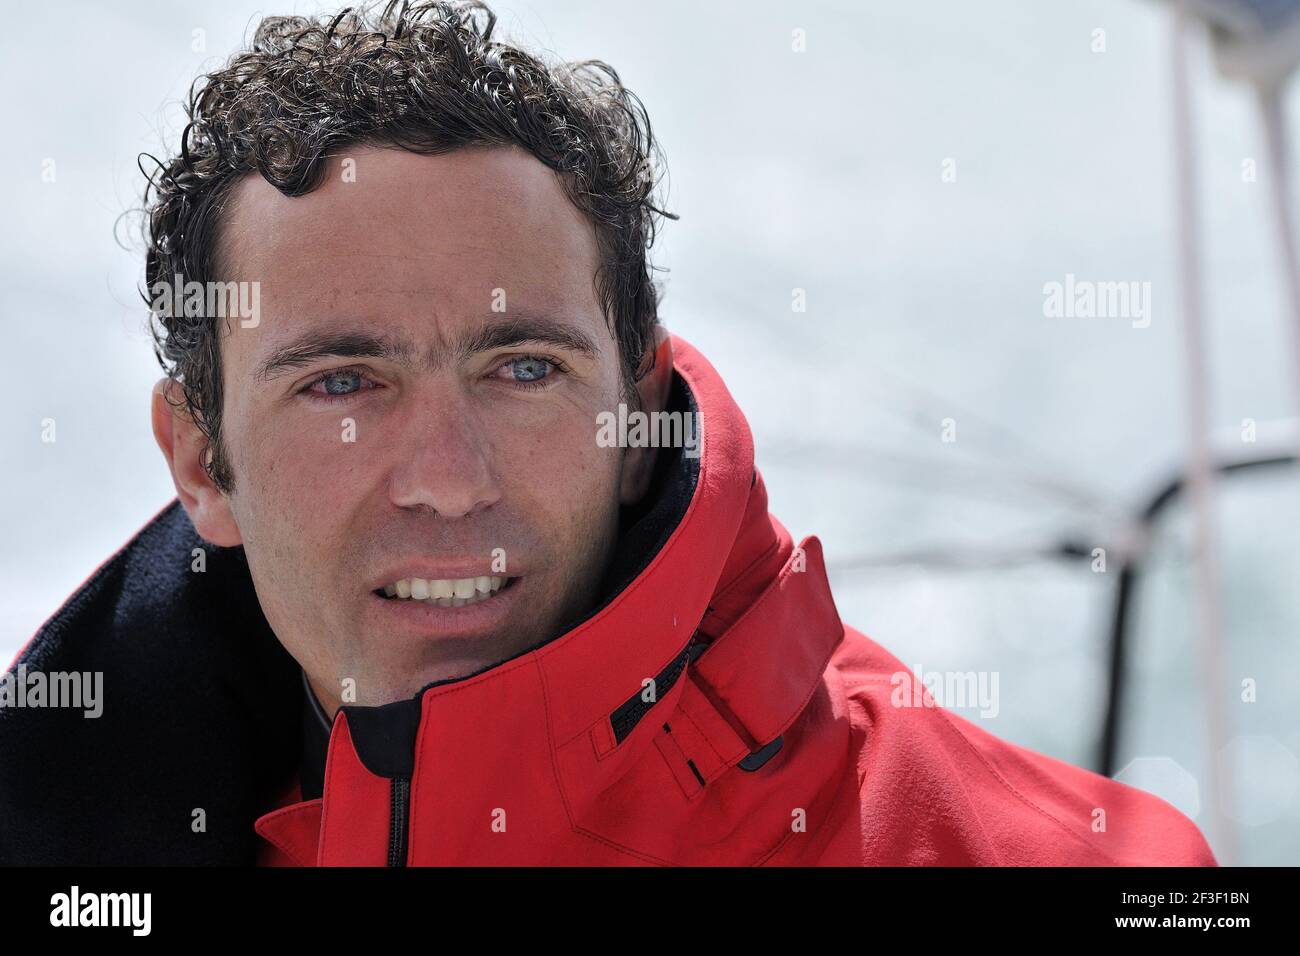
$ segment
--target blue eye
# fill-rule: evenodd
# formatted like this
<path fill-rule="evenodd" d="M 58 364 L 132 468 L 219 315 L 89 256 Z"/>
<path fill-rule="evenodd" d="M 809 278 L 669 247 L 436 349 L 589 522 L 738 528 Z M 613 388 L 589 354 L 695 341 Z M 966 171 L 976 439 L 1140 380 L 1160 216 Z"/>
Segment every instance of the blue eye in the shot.
<path fill-rule="evenodd" d="M 563 374 L 568 372 L 568 368 L 560 360 L 533 355 L 525 355 L 506 360 L 496 369 L 497 373 L 509 369 L 507 384 L 517 390 L 525 391 L 547 389 L 553 385 L 558 373 Z"/>
<path fill-rule="evenodd" d="M 339 372 L 326 374 L 319 381 L 324 383 L 326 394 L 335 395 L 348 394 L 361 388 L 361 375 L 356 372 Z M 341 380 L 343 385 L 337 385 Z"/>
<path fill-rule="evenodd" d="M 314 400 L 326 402 L 345 401 L 357 395 L 362 391 L 367 390 L 367 377 L 362 369 L 339 369 L 324 373 L 318 376 L 305 386 L 302 391 Z M 317 389 L 318 384 L 324 386 L 323 391 Z M 371 388 L 380 387 L 372 383 Z"/>
<path fill-rule="evenodd" d="M 543 359 L 535 357 L 524 357 L 514 360 L 510 363 L 517 373 L 523 367 L 523 379 L 517 378 L 515 380 L 524 383 L 541 380 L 545 377 L 549 363 Z"/>

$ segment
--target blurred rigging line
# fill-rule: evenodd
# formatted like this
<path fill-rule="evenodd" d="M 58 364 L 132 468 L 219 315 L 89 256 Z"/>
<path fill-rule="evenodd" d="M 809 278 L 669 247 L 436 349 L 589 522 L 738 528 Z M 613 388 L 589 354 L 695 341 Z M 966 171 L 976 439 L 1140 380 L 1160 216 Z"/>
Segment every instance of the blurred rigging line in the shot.
<path fill-rule="evenodd" d="M 1065 542 L 1039 542 L 1027 541 L 1021 545 L 1000 543 L 996 546 L 965 545 L 961 547 L 936 546 L 891 552 L 858 555 L 829 561 L 826 568 L 829 574 L 847 573 L 885 567 L 914 566 L 953 571 L 995 571 L 1009 568 L 1041 564 L 1047 561 L 1076 561 L 1084 557 Z"/>
<path fill-rule="evenodd" d="M 1110 511 L 1118 510 L 1095 491 L 1056 476 L 1067 473 L 1072 469 L 1017 432 L 931 390 L 906 381 L 901 376 L 866 361 L 878 379 L 892 379 L 896 395 L 908 391 L 913 396 L 908 400 L 914 415 L 903 419 L 930 436 L 944 416 L 972 421 L 987 434 L 999 438 L 1004 448 L 1014 448 L 1021 458 L 1035 459 L 1047 472 L 1022 466 L 1018 470 L 1026 474 L 1037 473 L 1039 481 L 1046 481 L 1092 507 Z M 986 451 L 976 445 L 975 451 Z M 970 451 L 969 445 L 963 450 Z"/>
<path fill-rule="evenodd" d="M 865 384 L 870 387 L 877 382 L 888 382 L 889 386 L 878 393 L 902 412 L 900 420 L 932 437 L 944 418 L 972 422 L 997 441 L 1003 450 L 1021 461 L 1017 464 L 995 457 L 992 449 L 977 447 L 976 451 L 987 454 L 1004 471 L 1015 476 L 1021 483 L 1041 487 L 1079 507 L 1117 517 L 1123 514 L 1123 510 L 1092 489 L 1060 476 L 1072 470 L 1014 430 L 975 411 L 965 404 L 940 395 L 931 389 L 916 385 L 866 359 L 855 357 L 854 363 L 868 372 Z M 807 366 L 818 360 L 818 354 L 833 354 L 844 349 L 843 343 L 827 343 L 813 340 L 804 335 L 792 335 L 790 328 L 779 325 L 757 301 L 757 296 L 747 289 L 736 297 L 750 301 L 735 302 L 729 294 L 728 304 L 760 319 L 768 332 L 778 335 L 783 353 L 797 352 Z M 1037 459 L 1038 469 L 1023 462 L 1027 459 Z"/>
<path fill-rule="evenodd" d="M 980 497 L 1020 508 L 1033 507 L 1024 494 L 1027 490 L 1067 508 L 1071 513 L 1086 512 L 1093 517 L 1116 523 L 1127 522 L 1127 515 L 1121 505 L 1078 495 L 1074 487 L 1021 470 L 993 467 L 977 461 L 947 461 L 883 449 L 859 442 L 852 445 L 840 445 L 825 441 L 799 439 L 783 441 L 762 453 L 763 463 L 786 467 L 808 463 L 825 470 L 851 471 L 857 479 L 877 480 L 881 468 L 891 468 L 907 485 L 926 484 L 938 490 L 961 497 Z"/>
<path fill-rule="evenodd" d="M 1282 109 L 1282 95 L 1280 83 L 1261 85 L 1257 91 L 1269 160 L 1269 175 L 1275 232 L 1281 269 L 1284 277 L 1290 339 L 1292 346 L 1293 399 L 1300 407 L 1300 267 L 1297 263 L 1295 235 L 1291 205 L 1291 188 L 1288 164 L 1289 150 L 1287 128 Z"/>

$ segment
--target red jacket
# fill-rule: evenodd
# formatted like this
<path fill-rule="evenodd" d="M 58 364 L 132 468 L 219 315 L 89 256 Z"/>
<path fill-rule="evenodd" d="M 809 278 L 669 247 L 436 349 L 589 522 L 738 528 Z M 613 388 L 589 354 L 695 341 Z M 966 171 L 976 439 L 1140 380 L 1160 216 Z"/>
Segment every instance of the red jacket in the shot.
<path fill-rule="evenodd" d="M 1195 824 L 1168 803 L 1150 794 L 1009 743 L 941 707 L 893 707 L 896 677 L 910 673 L 896 657 L 840 620 L 827 580 L 821 544 L 814 535 L 798 543 L 769 511 L 748 425 L 715 370 L 694 347 L 674 336 L 675 368 L 702 420 L 703 442 L 698 460 L 676 459 L 692 480 L 681 517 L 641 571 L 592 617 L 540 647 L 468 678 L 432 685 L 411 701 L 380 708 L 343 707 L 334 720 L 320 799 L 303 800 L 296 785 L 256 821 L 261 863 L 276 865 L 991 865 L 1215 865 L 1214 857 Z"/>

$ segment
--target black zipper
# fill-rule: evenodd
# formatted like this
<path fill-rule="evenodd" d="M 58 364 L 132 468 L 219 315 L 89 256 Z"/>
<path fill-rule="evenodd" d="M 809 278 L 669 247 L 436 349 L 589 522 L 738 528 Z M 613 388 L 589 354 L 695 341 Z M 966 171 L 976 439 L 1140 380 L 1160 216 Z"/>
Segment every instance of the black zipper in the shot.
<path fill-rule="evenodd" d="M 391 779 L 391 811 L 389 845 L 387 866 L 406 866 L 408 853 L 408 833 L 410 790 L 410 777 L 396 777 Z"/>

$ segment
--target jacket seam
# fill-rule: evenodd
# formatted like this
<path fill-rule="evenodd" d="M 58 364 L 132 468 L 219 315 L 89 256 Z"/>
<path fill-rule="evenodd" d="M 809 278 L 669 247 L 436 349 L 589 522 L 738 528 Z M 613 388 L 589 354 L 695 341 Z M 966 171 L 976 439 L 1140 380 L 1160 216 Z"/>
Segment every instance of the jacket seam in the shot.
<path fill-rule="evenodd" d="M 780 551 L 782 542 L 779 536 L 773 543 L 736 575 L 730 583 L 714 594 L 710 607 L 727 599 L 733 591 L 736 591 L 749 573 L 772 554 Z M 743 614 L 727 627 L 728 630 L 744 616 Z M 774 580 L 778 579 L 788 560 L 782 566 Z M 713 613 L 715 617 L 721 617 L 715 610 Z M 705 617 L 710 616 L 707 611 Z M 723 635 L 719 634 L 719 638 Z"/>
<path fill-rule="evenodd" d="M 736 620 L 728 627 L 727 631 L 717 637 L 716 641 L 721 642 L 724 637 L 734 629 L 740 626 L 762 603 L 771 592 L 784 580 L 795 572 L 790 571 L 790 562 L 788 558 L 778 572 L 763 590 L 756 596 L 754 600 Z M 838 620 L 838 611 L 836 615 Z"/>
<path fill-rule="evenodd" d="M 817 672 L 819 677 L 811 682 L 811 686 L 791 715 L 785 718 L 772 737 L 780 736 L 796 721 L 807 705 L 813 695 L 824 682 L 825 672 L 836 650 L 844 641 L 845 629 L 832 600 L 831 604 L 835 622 L 840 634 L 831 644 L 821 662 Z M 792 573 L 788 571 L 789 561 L 769 585 L 731 626 L 726 633 L 739 626 L 760 604 L 767 595 Z M 719 705 L 712 698 L 712 693 L 716 693 L 708 679 L 707 674 L 701 673 L 700 677 L 702 684 L 708 684 L 711 693 L 705 695 L 716 709 Z M 753 736 L 752 730 L 743 721 L 739 721 L 748 733 Z M 772 741 L 757 741 L 761 746 Z M 717 638 L 719 642 L 725 637 L 725 633 Z M 707 655 L 701 655 L 702 661 Z"/>
<path fill-rule="evenodd" d="M 936 708 L 946 725 L 958 735 L 968 750 L 977 757 L 989 773 L 1016 797 L 1053 823 L 1080 845 L 1087 848 L 1089 852 L 1095 852 L 1108 861 L 1111 866 L 1122 865 L 1102 849 L 1090 845 L 1080 836 L 1072 831 L 1056 817 L 1022 794 L 994 768 L 974 746 L 962 731 L 949 718 L 946 712 L 941 708 Z"/>
<path fill-rule="evenodd" d="M 862 780 L 858 778 L 856 767 L 856 756 L 860 751 L 855 745 L 851 725 L 846 735 L 846 747 L 845 760 L 847 765 L 854 767 L 853 777 L 858 780 L 858 785 L 852 790 L 841 785 L 835 799 L 827 813 L 827 822 L 823 828 L 835 826 L 833 822 L 851 792 L 861 803 L 862 795 Z M 765 866 L 784 849 L 787 843 L 797 834 L 791 830 L 784 838 L 753 866 Z M 858 840 L 859 865 L 863 865 L 861 855 L 863 851 L 862 841 Z M 830 838 L 834 838 L 836 832 L 832 830 Z"/>
<path fill-rule="evenodd" d="M 860 797 L 860 791 L 856 790 L 851 791 L 846 787 L 841 786 L 830 808 L 827 812 L 826 823 L 817 830 L 818 836 L 826 829 L 833 826 L 833 822 L 849 793 L 851 792 Z M 795 831 L 791 830 L 767 853 L 757 861 L 751 865 L 756 867 L 766 865 L 785 848 L 788 843 L 797 835 Z M 835 834 L 833 830 L 829 835 L 833 838 Z M 852 739 L 850 734 L 850 744 Z"/>
<path fill-rule="evenodd" d="M 575 825 L 573 831 L 609 848 L 642 861 L 665 867 L 675 867 L 679 865 L 639 851 L 601 836 L 583 827 Z"/>
<path fill-rule="evenodd" d="M 609 848 L 643 862 L 649 862 L 657 865 L 670 866 L 674 865 L 639 852 L 593 833 L 578 823 L 574 815 L 558 766 L 549 706 L 549 689 L 546 682 L 545 671 L 538 660 L 538 672 L 542 687 L 542 693 L 547 725 L 547 737 L 550 750 L 551 766 L 558 792 L 572 833 L 586 837 Z"/>
<path fill-rule="evenodd" d="M 312 866 L 312 864 L 303 860 L 300 856 L 285 844 L 278 840 L 265 837 L 264 838 L 282 852 L 298 866 L 306 868 Z"/>
<path fill-rule="evenodd" d="M 548 746 L 551 770 L 562 805 L 571 830 L 576 829 L 576 822 L 563 782 L 557 762 L 557 750 L 554 737 L 549 696 L 549 689 L 546 679 L 545 671 L 540 661 L 536 661 L 538 679 L 541 685 Z"/>
<path fill-rule="evenodd" d="M 689 722 L 708 748 L 712 751 L 720 766 L 708 780 L 710 783 L 731 768 L 726 758 L 718 749 L 700 725 L 685 708 L 680 706 L 680 702 L 672 718 L 676 721 L 678 713 Z M 678 744 L 680 751 L 682 745 Z"/>
<path fill-rule="evenodd" d="M 1096 853 L 1108 861 L 1111 866 L 1122 865 L 1102 849 L 1089 845 L 1087 841 L 1072 831 L 1057 818 L 1021 793 L 997 771 L 971 742 L 963 731 L 950 719 L 944 708 L 936 706 L 929 709 L 935 712 L 993 778 L 1018 799 L 1054 824 L 1064 833 L 1090 852 Z M 873 675 L 864 679 L 865 683 L 884 683 L 892 679 L 882 675 Z M 996 853 L 996 841 L 991 841 Z"/>
<path fill-rule="evenodd" d="M 258 834 L 265 840 L 279 849 L 292 859 L 298 866 L 309 867 L 315 864 L 305 861 L 291 846 L 271 835 L 258 830 Z M 281 817 L 302 812 L 313 803 L 321 802 L 323 806 L 323 800 L 313 800 L 306 803 L 282 808 L 259 818 L 259 822 L 264 820 L 268 823 Z"/>
<path fill-rule="evenodd" d="M 326 822 L 330 806 L 328 801 L 324 800 L 324 793 L 329 791 L 331 776 L 331 770 L 335 762 L 336 748 L 329 746 L 327 754 L 326 765 L 323 775 L 322 796 L 322 815 L 317 847 L 317 860 L 320 861 L 322 857 L 328 832 Z M 342 714 L 343 726 L 351 739 L 351 729 L 347 724 L 347 715 Z"/>

